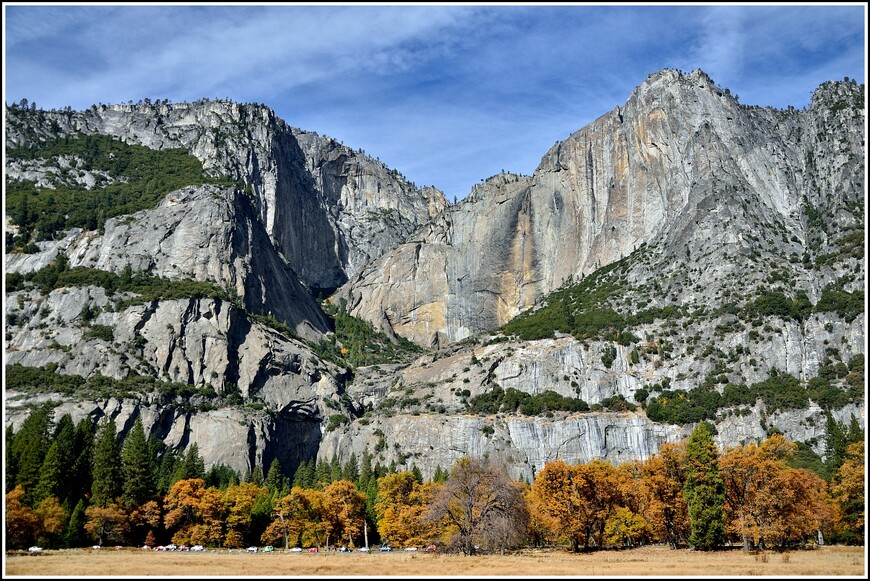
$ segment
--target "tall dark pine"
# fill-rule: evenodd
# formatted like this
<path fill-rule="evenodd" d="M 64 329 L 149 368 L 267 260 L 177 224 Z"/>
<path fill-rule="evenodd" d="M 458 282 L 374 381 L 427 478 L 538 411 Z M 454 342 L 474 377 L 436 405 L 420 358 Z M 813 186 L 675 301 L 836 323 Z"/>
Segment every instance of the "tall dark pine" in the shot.
<path fill-rule="evenodd" d="M 34 491 L 32 498 L 35 503 L 51 496 L 57 498 L 58 494 L 59 483 L 64 466 L 61 462 L 58 451 L 58 442 L 54 441 L 50 446 L 45 456 L 39 475 L 39 479 Z"/>
<path fill-rule="evenodd" d="M 73 503 L 91 493 L 92 473 L 92 460 L 94 444 L 94 426 L 90 418 L 84 418 L 77 423 L 75 428 L 74 443 L 72 455 L 72 463 L 67 484 L 69 490 L 67 498 Z"/>
<path fill-rule="evenodd" d="M 74 497 L 76 490 L 75 476 L 73 473 L 76 448 L 76 429 L 71 416 L 68 412 L 62 416 L 58 422 L 55 432 L 54 439 L 57 446 L 57 452 L 61 467 L 58 479 L 56 495 L 61 502 L 72 500 L 71 506 L 74 506 L 78 497 Z"/>
<path fill-rule="evenodd" d="M 689 545 L 701 550 L 712 550 L 724 542 L 724 522 L 723 507 L 725 500 L 725 487 L 718 468 L 718 453 L 707 424 L 702 422 L 693 431 L 687 443 L 687 476 L 684 491 L 687 502 L 691 528 Z"/>
<path fill-rule="evenodd" d="M 25 492 L 25 503 L 32 503 L 39 480 L 41 468 L 50 445 L 50 435 L 52 423 L 52 408 L 50 404 L 44 404 L 33 410 L 8 445 L 14 458 L 14 464 L 17 469 L 17 473 L 12 483 L 6 482 L 10 490 L 16 485 L 21 485 Z"/>
<path fill-rule="evenodd" d="M 104 418 L 99 425 L 95 439 L 92 470 L 92 490 L 91 505 L 104 507 L 113 502 L 122 494 L 122 472 L 119 446 L 116 437 L 116 425 L 113 419 Z"/>
<path fill-rule="evenodd" d="M 271 463 L 265 480 L 265 485 L 269 490 L 270 494 L 277 494 L 283 488 L 284 478 L 281 468 L 280 463 L 277 458 L 274 458 Z"/>
<path fill-rule="evenodd" d="M 154 468 L 149 448 L 140 417 L 136 419 L 133 427 L 125 438 L 121 454 L 122 474 L 123 478 L 122 497 L 124 505 L 129 508 L 141 506 L 154 495 Z"/>

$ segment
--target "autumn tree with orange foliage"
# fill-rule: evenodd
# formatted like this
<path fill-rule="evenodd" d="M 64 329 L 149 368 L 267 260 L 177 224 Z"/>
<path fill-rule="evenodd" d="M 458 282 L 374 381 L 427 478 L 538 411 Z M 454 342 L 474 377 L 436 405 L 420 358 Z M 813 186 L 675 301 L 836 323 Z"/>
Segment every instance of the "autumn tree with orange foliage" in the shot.
<path fill-rule="evenodd" d="M 865 526 L 865 453 L 864 442 L 860 441 L 847 446 L 844 462 L 838 471 L 833 482 L 832 493 L 840 512 L 840 528 L 846 541 L 852 543 L 863 543 Z"/>
<path fill-rule="evenodd" d="M 638 461 L 622 463 L 616 467 L 616 476 L 618 486 L 619 506 L 611 510 L 605 525 L 605 542 L 630 547 L 648 543 L 652 538 L 653 531 L 647 517 L 650 503 L 649 494 L 643 475 L 642 463 Z"/>
<path fill-rule="evenodd" d="M 648 497 L 647 519 L 652 529 L 652 536 L 654 540 L 667 543 L 670 547 L 675 549 L 686 541 L 690 533 L 690 526 L 687 503 L 684 494 L 684 489 L 686 478 L 686 447 L 685 442 L 676 444 L 668 443 L 661 446 L 659 453 L 648 458 L 643 464 L 641 473 L 644 487 Z"/>
<path fill-rule="evenodd" d="M 223 530 L 225 519 L 225 512 L 222 495 L 219 490 L 205 487 L 203 478 L 179 480 L 174 484 L 165 500 L 164 526 L 172 533 L 172 542 L 179 545 L 198 544 L 219 545 L 223 539 Z"/>
<path fill-rule="evenodd" d="M 788 464 L 798 447 L 780 434 L 774 434 L 760 444 L 751 443 L 728 450 L 720 459 L 720 474 L 725 482 L 726 496 L 726 532 L 732 535 L 739 535 L 747 551 L 753 546 L 779 546 L 813 537 L 817 530 L 831 530 L 833 519 L 833 507 L 828 496 L 826 483 L 817 475 L 806 470 L 790 468 Z"/>
<path fill-rule="evenodd" d="M 573 551 L 578 552 L 581 546 L 588 549 L 594 528 L 594 511 L 587 499 L 594 495 L 594 483 L 587 471 L 565 464 L 561 459 L 547 463 L 541 471 L 537 474 L 529 495 L 530 510 L 544 525 L 550 533 L 551 537 L 570 542 Z"/>
<path fill-rule="evenodd" d="M 325 499 L 323 491 L 294 486 L 289 494 L 277 500 L 274 504 L 272 512 L 273 519 L 264 532 L 261 537 L 262 542 L 275 543 L 283 538 L 286 547 L 291 541 L 294 545 L 297 541 L 304 546 L 315 546 L 319 547 L 323 545 L 332 529 L 332 524 L 325 517 Z"/>
<path fill-rule="evenodd" d="M 228 487 L 223 496 L 223 505 L 226 512 L 226 531 L 224 542 L 225 547 L 238 548 L 246 546 L 249 541 L 248 537 L 252 522 L 252 509 L 259 496 L 269 494 L 268 489 L 257 485 L 252 482 L 246 482 Z"/>
<path fill-rule="evenodd" d="M 25 492 L 23 486 L 18 485 L 6 494 L 6 523 L 5 534 L 8 548 L 25 548 L 34 541 L 41 526 L 39 516 L 34 513 L 33 509 L 22 502 Z"/>
<path fill-rule="evenodd" d="M 392 473 L 378 479 L 378 499 L 374 506 L 377 517 L 377 527 L 381 538 L 399 546 L 418 546 L 430 544 L 438 535 L 438 524 L 426 518 L 426 511 L 440 485 L 430 482 L 421 485 L 410 471 L 404 471 L 397 473 Z"/>
<path fill-rule="evenodd" d="M 610 463 L 600 459 L 595 459 L 588 463 L 569 466 L 560 460 L 547 463 L 544 468 L 536 477 L 531 494 L 531 510 L 547 525 L 554 537 L 570 542 L 574 552 L 579 551 L 581 545 L 587 549 L 591 545 L 604 546 L 607 522 L 620 504 L 622 483 L 627 476 Z"/>
<path fill-rule="evenodd" d="M 362 532 L 365 515 L 366 496 L 358 490 L 355 484 L 348 480 L 339 480 L 331 483 L 323 492 L 324 521 L 329 522 L 329 532 L 349 546 L 353 546 L 353 538 L 358 537 Z"/>
<path fill-rule="evenodd" d="M 162 521 L 162 513 L 160 504 L 156 500 L 151 500 L 136 508 L 130 514 L 131 533 L 139 533 L 140 536 L 134 536 L 134 541 L 140 539 L 149 546 L 154 544 L 155 534 L 155 530 L 158 530 Z"/>
<path fill-rule="evenodd" d="M 129 517 L 117 503 L 110 503 L 105 506 L 90 506 L 85 512 L 87 520 L 84 528 L 87 534 L 101 546 L 107 542 L 117 544 L 126 543 L 129 530 Z"/>
<path fill-rule="evenodd" d="M 54 496 L 49 496 L 42 499 L 37 505 L 34 510 L 39 520 L 40 525 L 38 531 L 37 538 L 44 537 L 49 538 L 49 545 L 62 534 L 68 517 L 67 511 L 63 507 L 58 499 Z"/>
<path fill-rule="evenodd" d="M 285 549 L 289 548 L 290 540 L 295 546 L 303 529 L 303 516 L 305 512 L 302 502 L 301 494 L 302 488 L 298 487 L 293 487 L 288 495 L 276 500 L 273 506 L 272 515 L 273 519 L 262 535 L 261 542 L 265 544 L 276 544 L 282 539 Z"/>

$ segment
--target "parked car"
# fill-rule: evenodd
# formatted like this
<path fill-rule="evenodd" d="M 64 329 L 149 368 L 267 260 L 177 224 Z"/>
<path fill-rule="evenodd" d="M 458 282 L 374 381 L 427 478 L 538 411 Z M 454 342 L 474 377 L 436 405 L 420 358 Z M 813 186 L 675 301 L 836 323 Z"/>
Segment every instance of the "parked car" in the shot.
<path fill-rule="evenodd" d="M 361 552 L 366 552 L 366 553 L 370 551 L 371 550 L 367 547 L 362 547 L 358 549 Z"/>
<path fill-rule="evenodd" d="M 32 546 L 30 547 L 29 547 L 28 551 L 33 552 L 42 552 L 43 550 L 44 549 L 38 546 Z"/>
<path fill-rule="evenodd" d="M 166 550 L 173 551 L 177 549 L 178 547 L 174 544 L 169 544 L 165 546 Z"/>
<path fill-rule="evenodd" d="M 290 549 L 289 548 L 289 552 L 294 553 L 299 553 L 303 552 L 303 549 L 300 547 L 294 547 Z"/>
<path fill-rule="evenodd" d="M 204 551 L 204 547 L 201 545 L 193 545 L 190 550 L 196 552 L 200 552 Z"/>
<path fill-rule="evenodd" d="M 418 548 L 416 547 L 406 547 L 404 550 L 404 551 L 409 552 L 414 552 L 418 551 Z"/>
<path fill-rule="evenodd" d="M 309 554 L 310 553 L 315 553 L 319 552 L 319 551 L 318 547 L 312 547 L 308 549 Z"/>
<path fill-rule="evenodd" d="M 430 545 L 423 549 L 427 552 L 435 552 L 437 549 L 436 545 Z"/>
<path fill-rule="evenodd" d="M 246 548 L 247 552 L 251 552 L 255 553 L 259 551 L 258 547 L 254 546 L 253 546 Z"/>
<path fill-rule="evenodd" d="M 392 551 L 392 547 L 388 546 L 385 545 L 380 547 L 380 551 L 383 552 L 388 552 Z"/>
<path fill-rule="evenodd" d="M 274 547 L 270 545 L 268 546 L 264 546 L 262 550 L 264 552 L 274 552 Z"/>

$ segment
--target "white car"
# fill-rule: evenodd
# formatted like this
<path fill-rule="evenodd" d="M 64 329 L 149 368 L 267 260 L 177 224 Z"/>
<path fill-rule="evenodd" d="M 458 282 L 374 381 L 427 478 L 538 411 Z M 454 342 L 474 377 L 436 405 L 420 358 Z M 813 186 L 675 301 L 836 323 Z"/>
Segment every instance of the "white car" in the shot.
<path fill-rule="evenodd" d="M 28 551 L 33 552 L 42 552 L 43 550 L 43 548 L 36 546 L 31 546 L 33 547 L 29 547 Z"/>
<path fill-rule="evenodd" d="M 300 547 L 294 547 L 290 549 L 289 548 L 289 552 L 294 553 L 299 553 L 303 552 L 303 549 Z"/>
<path fill-rule="evenodd" d="M 418 551 L 418 548 L 416 547 L 408 547 L 404 548 L 404 551 L 409 552 L 414 552 Z"/>
<path fill-rule="evenodd" d="M 254 553 L 258 552 L 258 547 L 256 546 L 252 546 L 250 547 L 246 548 L 247 552 L 252 552 Z"/>
<path fill-rule="evenodd" d="M 204 547 L 201 545 L 193 545 L 190 550 L 196 552 L 200 552 L 204 551 Z"/>
<path fill-rule="evenodd" d="M 361 552 L 368 552 L 371 550 L 367 547 L 362 547 L 358 549 Z"/>

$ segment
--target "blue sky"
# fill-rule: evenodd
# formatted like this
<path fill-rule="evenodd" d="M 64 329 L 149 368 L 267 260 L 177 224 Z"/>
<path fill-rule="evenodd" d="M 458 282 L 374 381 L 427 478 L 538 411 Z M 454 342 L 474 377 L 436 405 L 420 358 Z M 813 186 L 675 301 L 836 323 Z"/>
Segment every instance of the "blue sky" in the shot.
<path fill-rule="evenodd" d="M 502 170 L 531 174 L 548 148 L 627 99 L 631 91 L 651 73 L 665 68 L 702 69 L 746 104 L 805 107 L 820 82 L 848 77 L 865 82 L 866 10 L 864 4 L 820 5 L 519 5 L 334 5 L 266 4 L 258 6 L 102 5 L 4 5 L 4 10 L 4 97 L 6 104 L 26 98 L 42 108 L 86 108 L 93 104 L 168 98 L 175 103 L 206 97 L 265 103 L 291 125 L 331 136 L 380 159 L 419 185 L 436 185 L 451 199 L 467 195 L 472 185 Z"/>

